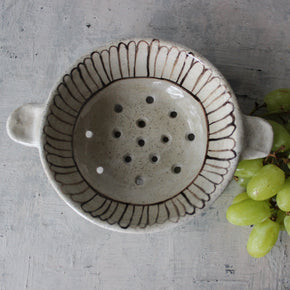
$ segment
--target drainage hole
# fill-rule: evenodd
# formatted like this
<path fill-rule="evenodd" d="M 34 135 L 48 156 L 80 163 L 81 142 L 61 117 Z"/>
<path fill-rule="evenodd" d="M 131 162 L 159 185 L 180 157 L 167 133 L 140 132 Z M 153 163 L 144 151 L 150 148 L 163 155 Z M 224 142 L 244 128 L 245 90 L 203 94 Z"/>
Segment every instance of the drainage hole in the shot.
<path fill-rule="evenodd" d="M 88 131 L 85 132 L 86 139 L 87 138 L 92 138 L 93 136 L 93 132 L 88 130 Z"/>
<path fill-rule="evenodd" d="M 154 164 L 155 163 L 158 161 L 158 157 L 156 155 L 152 155 L 154 156 L 151 156 L 151 160 Z"/>
<path fill-rule="evenodd" d="M 172 118 L 176 118 L 177 116 L 177 112 L 176 111 L 172 111 L 171 113 L 170 111 L 170 117 Z"/>
<path fill-rule="evenodd" d="M 154 98 L 151 96 L 147 96 L 146 99 L 146 101 L 148 104 L 152 104 L 154 102 Z"/>
<path fill-rule="evenodd" d="M 100 166 L 96 168 L 97 175 L 98 174 L 103 174 L 104 170 L 104 168 Z"/>
<path fill-rule="evenodd" d="M 181 171 L 181 167 L 179 166 L 173 166 L 173 168 L 172 169 L 175 174 L 179 174 Z"/>
<path fill-rule="evenodd" d="M 146 122 L 143 120 L 138 120 L 137 122 L 137 126 L 141 128 L 144 128 L 146 126 Z"/>
<path fill-rule="evenodd" d="M 117 130 L 114 130 L 113 135 L 115 138 L 119 138 L 121 136 L 121 132 Z"/>
<path fill-rule="evenodd" d="M 195 135 L 192 133 L 191 133 L 187 135 L 187 139 L 190 141 L 193 141 L 195 139 Z"/>
<path fill-rule="evenodd" d="M 169 137 L 168 137 L 164 135 L 164 137 L 163 135 L 161 139 L 163 143 L 168 143 L 169 141 Z"/>
<path fill-rule="evenodd" d="M 132 160 L 131 156 L 130 155 L 126 155 L 125 157 L 124 155 L 124 160 L 126 163 L 130 163 Z"/>
<path fill-rule="evenodd" d="M 141 176 L 137 176 L 135 179 L 136 186 L 137 185 L 143 185 L 144 182 L 142 177 Z"/>
<path fill-rule="evenodd" d="M 116 104 L 114 107 L 114 111 L 117 113 L 119 113 L 123 111 L 123 107 L 119 104 Z"/>
<path fill-rule="evenodd" d="M 145 141 L 143 139 L 139 139 L 138 141 L 138 145 L 141 147 L 143 147 L 145 145 Z"/>

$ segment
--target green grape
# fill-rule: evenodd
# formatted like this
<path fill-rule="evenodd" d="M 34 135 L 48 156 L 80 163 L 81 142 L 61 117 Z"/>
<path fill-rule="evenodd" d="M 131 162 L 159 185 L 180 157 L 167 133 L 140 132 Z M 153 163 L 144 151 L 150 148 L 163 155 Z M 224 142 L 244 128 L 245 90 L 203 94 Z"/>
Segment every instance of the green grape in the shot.
<path fill-rule="evenodd" d="M 244 192 L 239 194 L 233 199 L 232 204 L 235 204 L 246 199 L 249 199 L 249 197 L 246 192 Z"/>
<path fill-rule="evenodd" d="M 266 219 L 271 216 L 271 213 L 269 205 L 266 201 L 255 201 L 249 198 L 239 202 L 231 205 L 227 210 L 226 215 L 227 220 L 231 223 L 235 225 L 238 225 L 243 226 L 256 224 L 260 223 Z"/>
<path fill-rule="evenodd" d="M 290 211 L 290 177 L 288 177 L 281 190 L 277 193 L 276 200 L 278 207 L 282 210 L 286 212 Z"/>
<path fill-rule="evenodd" d="M 267 121 L 271 124 L 271 125 L 273 129 L 274 135 L 272 150 L 273 151 L 275 151 L 279 149 L 283 145 L 285 146 L 284 150 L 281 150 L 281 153 L 290 149 L 290 133 L 280 124 L 274 121 L 270 120 Z"/>
<path fill-rule="evenodd" d="M 247 185 L 249 182 L 251 178 L 246 178 L 238 177 L 238 180 L 237 181 L 239 185 L 245 188 L 247 187 Z"/>
<path fill-rule="evenodd" d="M 282 89 L 278 89 L 271 92 L 265 96 L 264 100 L 267 106 L 267 108 L 270 113 L 285 112 L 289 111 L 290 109 L 290 89 L 284 88 L 280 88 Z"/>
<path fill-rule="evenodd" d="M 281 210 L 278 210 L 277 212 L 277 216 L 276 221 L 279 225 L 280 227 L 280 231 L 285 231 L 284 220 L 284 219 L 286 215 L 286 213 Z"/>
<path fill-rule="evenodd" d="M 284 225 L 287 232 L 290 237 L 290 217 L 288 214 L 286 217 L 285 215 L 284 221 Z"/>
<path fill-rule="evenodd" d="M 251 160 L 244 160 L 240 161 L 234 175 L 239 177 L 246 178 L 251 178 L 257 171 L 263 167 L 263 159 L 255 159 Z"/>
<path fill-rule="evenodd" d="M 255 226 L 254 227 L 250 234 L 247 244 L 247 250 L 249 254 L 253 257 L 258 258 L 265 256 L 272 248 L 275 244 L 278 238 L 280 229 L 279 224 L 269 219 L 268 219 L 263 222 Z"/>
<path fill-rule="evenodd" d="M 258 171 L 256 175 L 250 180 L 247 186 L 247 195 L 254 200 L 266 200 L 274 196 L 282 187 L 284 183 L 285 179 L 285 172 L 275 165 L 271 164 L 268 164 Z"/>

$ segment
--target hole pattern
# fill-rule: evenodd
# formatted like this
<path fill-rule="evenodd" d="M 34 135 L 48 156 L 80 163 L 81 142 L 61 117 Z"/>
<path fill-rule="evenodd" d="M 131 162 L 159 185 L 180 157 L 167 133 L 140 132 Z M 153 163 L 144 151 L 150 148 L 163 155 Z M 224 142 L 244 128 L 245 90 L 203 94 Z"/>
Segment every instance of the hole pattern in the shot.
<path fill-rule="evenodd" d="M 152 104 L 154 102 L 154 98 L 151 96 L 147 96 L 146 101 L 148 104 Z"/>
<path fill-rule="evenodd" d="M 138 145 L 141 147 L 143 147 L 145 145 L 145 141 L 143 139 L 139 139 L 138 141 Z"/>
<path fill-rule="evenodd" d="M 176 118 L 177 116 L 177 112 L 176 111 L 172 111 L 171 113 L 170 111 L 170 117 L 172 118 Z"/>
<path fill-rule="evenodd" d="M 97 167 L 96 170 L 97 174 L 101 174 L 99 175 L 103 174 L 104 170 L 105 169 L 101 166 Z"/>
<path fill-rule="evenodd" d="M 121 132 L 117 130 L 114 130 L 113 135 L 115 138 L 120 138 L 121 136 Z"/>
<path fill-rule="evenodd" d="M 117 103 L 114 107 L 114 111 L 117 113 L 121 113 L 123 110 L 123 109 L 122 105 L 118 104 Z"/>
<path fill-rule="evenodd" d="M 86 139 L 87 138 L 92 138 L 93 136 L 93 132 L 88 130 L 85 132 Z"/>
<path fill-rule="evenodd" d="M 137 126 L 140 128 L 144 128 L 146 126 L 146 122 L 143 120 L 138 120 L 137 122 Z"/>

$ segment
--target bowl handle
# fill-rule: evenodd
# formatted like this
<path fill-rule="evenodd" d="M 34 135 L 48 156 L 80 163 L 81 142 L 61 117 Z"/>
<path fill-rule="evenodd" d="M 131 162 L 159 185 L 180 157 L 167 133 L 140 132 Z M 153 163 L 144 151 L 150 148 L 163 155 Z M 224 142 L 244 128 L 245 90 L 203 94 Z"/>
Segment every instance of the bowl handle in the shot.
<path fill-rule="evenodd" d="M 8 119 L 6 124 L 7 132 L 10 138 L 16 142 L 28 146 L 35 147 L 39 147 L 40 139 L 40 128 L 43 114 L 45 106 L 38 104 L 25 104 L 14 111 L 10 115 Z"/>
<path fill-rule="evenodd" d="M 252 159 L 263 158 L 267 156 L 270 152 L 272 147 L 273 141 L 273 130 L 271 125 L 265 120 L 261 118 L 243 115 L 244 133 L 244 149 L 241 155 L 240 159 Z"/>

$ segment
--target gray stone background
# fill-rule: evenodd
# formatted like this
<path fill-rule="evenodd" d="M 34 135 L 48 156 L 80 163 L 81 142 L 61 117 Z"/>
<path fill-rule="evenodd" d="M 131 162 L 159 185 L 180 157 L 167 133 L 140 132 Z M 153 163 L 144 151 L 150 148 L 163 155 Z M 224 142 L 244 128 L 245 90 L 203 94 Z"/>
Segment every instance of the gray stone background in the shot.
<path fill-rule="evenodd" d="M 8 115 L 17 107 L 28 102 L 44 102 L 54 84 L 71 63 L 87 52 L 111 40 L 135 37 L 156 37 L 181 43 L 198 51 L 210 60 L 227 78 L 237 95 L 243 112 L 249 113 L 255 100 L 261 100 L 265 94 L 273 89 L 289 86 L 290 64 L 290 0 L 258 0 L 254 1 L 206 0 L 202 1 L 178 0 L 47 0 L 1 0 L 0 5 L 0 153 L 0 290 L 29 289 L 219 289 L 290 289 L 290 262 L 289 251 L 290 239 L 285 232 L 281 234 L 275 247 L 266 257 L 259 259 L 250 258 L 246 251 L 246 243 L 250 229 L 232 226 L 225 220 L 225 212 L 233 197 L 240 189 L 233 183 L 213 206 L 187 224 L 165 232 L 143 235 L 132 235 L 116 233 L 99 228 L 83 219 L 65 205 L 50 185 L 42 169 L 37 150 L 22 146 L 11 141 L 6 134 L 5 125 Z"/>

